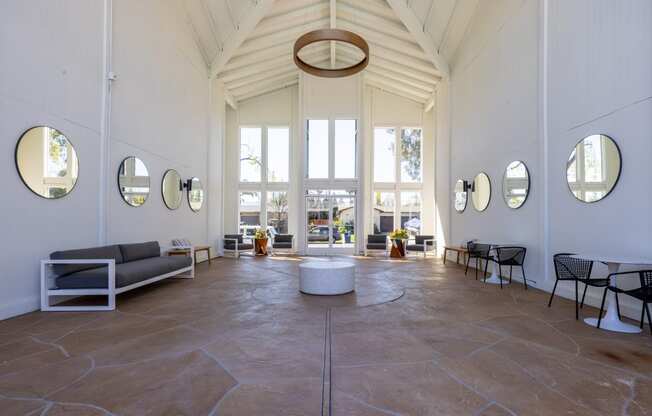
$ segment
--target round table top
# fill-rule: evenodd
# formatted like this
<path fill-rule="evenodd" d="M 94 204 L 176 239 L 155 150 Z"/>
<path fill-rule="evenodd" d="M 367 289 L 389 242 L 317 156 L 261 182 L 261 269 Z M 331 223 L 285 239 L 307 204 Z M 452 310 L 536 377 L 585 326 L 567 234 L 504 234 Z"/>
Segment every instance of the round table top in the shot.
<path fill-rule="evenodd" d="M 324 262 L 316 261 L 307 261 L 309 262 L 304 262 L 298 265 L 300 268 L 319 269 L 337 269 L 350 268 L 355 267 L 353 263 L 344 262 L 340 261 L 322 261 Z"/>
<path fill-rule="evenodd" d="M 641 265 L 652 265 L 652 259 L 647 259 L 632 257 L 626 257 L 598 255 L 581 253 L 570 256 L 574 258 L 586 260 L 596 261 L 604 263 L 624 264 Z"/>

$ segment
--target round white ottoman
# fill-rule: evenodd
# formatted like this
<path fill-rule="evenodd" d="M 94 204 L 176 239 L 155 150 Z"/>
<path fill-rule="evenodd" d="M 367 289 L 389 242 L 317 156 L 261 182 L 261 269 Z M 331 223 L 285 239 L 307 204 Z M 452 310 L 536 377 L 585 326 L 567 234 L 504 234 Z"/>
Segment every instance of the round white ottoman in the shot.
<path fill-rule="evenodd" d="M 354 291 L 355 285 L 355 268 L 353 264 L 344 262 L 325 262 L 307 262 L 299 264 L 300 278 L 300 291 L 303 293 L 317 295 L 338 295 L 348 293 Z"/>

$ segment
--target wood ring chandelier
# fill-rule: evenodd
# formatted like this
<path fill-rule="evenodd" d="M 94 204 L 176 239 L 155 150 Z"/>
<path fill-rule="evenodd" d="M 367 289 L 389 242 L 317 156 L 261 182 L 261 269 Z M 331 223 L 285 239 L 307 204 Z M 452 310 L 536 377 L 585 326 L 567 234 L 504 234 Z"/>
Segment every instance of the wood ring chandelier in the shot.
<path fill-rule="evenodd" d="M 298 38 L 294 46 L 294 61 L 297 66 L 305 72 L 319 77 L 334 78 L 344 77 L 353 75 L 363 70 L 369 64 L 369 47 L 366 41 L 358 35 L 349 31 L 338 29 L 319 29 L 305 34 Z M 361 61 L 356 64 L 347 67 L 336 69 L 329 69 L 317 67 L 309 64 L 304 61 L 298 56 L 301 49 L 313 43 L 322 41 L 339 41 L 351 44 L 361 50 L 365 56 Z"/>

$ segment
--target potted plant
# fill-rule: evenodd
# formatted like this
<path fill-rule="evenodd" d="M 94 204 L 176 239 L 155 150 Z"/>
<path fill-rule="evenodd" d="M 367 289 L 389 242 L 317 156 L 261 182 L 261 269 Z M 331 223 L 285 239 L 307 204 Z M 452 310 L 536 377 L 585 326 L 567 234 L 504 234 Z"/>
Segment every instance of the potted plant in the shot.
<path fill-rule="evenodd" d="M 260 227 L 255 230 L 254 236 L 255 244 L 255 255 L 267 255 L 267 251 L 268 237 L 267 232 Z"/>
<path fill-rule="evenodd" d="M 392 257 L 405 257 L 405 242 L 409 237 L 408 231 L 405 229 L 394 229 L 389 235 L 392 245 L 390 255 Z"/>

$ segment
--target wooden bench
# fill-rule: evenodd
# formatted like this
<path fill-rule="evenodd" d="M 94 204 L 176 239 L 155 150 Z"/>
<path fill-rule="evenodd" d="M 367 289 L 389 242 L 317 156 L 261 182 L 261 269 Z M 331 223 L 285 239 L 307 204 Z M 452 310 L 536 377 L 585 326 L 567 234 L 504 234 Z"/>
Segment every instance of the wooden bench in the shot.
<path fill-rule="evenodd" d="M 456 263 L 459 264 L 460 256 L 461 253 L 463 256 L 464 265 L 466 262 L 468 254 L 468 249 L 464 247 L 456 246 L 445 246 L 444 249 L 443 258 L 443 262 L 445 265 L 448 251 L 452 251 L 457 253 Z"/>
<path fill-rule="evenodd" d="M 197 252 L 206 251 L 207 255 L 208 263 L 211 264 L 210 246 L 195 246 L 192 254 L 190 248 L 175 248 L 168 251 L 168 256 L 183 255 L 191 255 L 194 257 L 194 264 L 197 265 Z"/>

